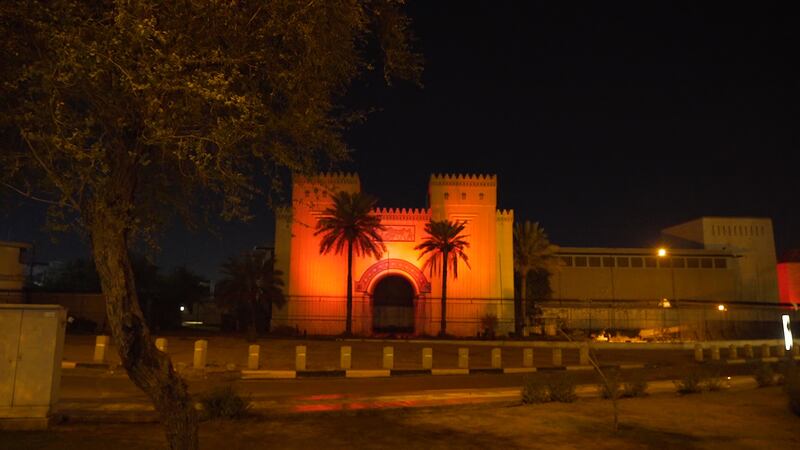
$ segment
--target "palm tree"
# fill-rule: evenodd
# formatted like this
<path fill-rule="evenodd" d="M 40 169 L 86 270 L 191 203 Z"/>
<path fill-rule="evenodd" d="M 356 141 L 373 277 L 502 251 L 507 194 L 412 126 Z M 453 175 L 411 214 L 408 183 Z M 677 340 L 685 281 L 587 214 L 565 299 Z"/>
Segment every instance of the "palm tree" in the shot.
<path fill-rule="evenodd" d="M 376 201 L 372 196 L 358 192 L 352 194 L 342 191 L 332 196 L 334 204 L 323 211 L 322 216 L 318 221 L 314 235 L 323 235 L 320 244 L 320 254 L 326 254 L 332 251 L 336 254 L 342 254 L 346 245 L 347 257 L 347 287 L 346 320 L 345 335 L 352 335 L 352 263 L 354 250 L 357 256 L 372 256 L 379 260 L 386 248 L 379 232 L 386 229 L 380 222 L 380 217 L 371 213 Z"/>
<path fill-rule="evenodd" d="M 464 251 L 470 244 L 464 239 L 468 236 L 461 235 L 467 222 L 452 222 L 448 220 L 436 221 L 432 220 L 424 226 L 428 237 L 416 246 L 414 250 L 421 250 L 420 259 L 428 255 L 423 267 L 423 271 L 427 266 L 432 274 L 442 272 L 441 320 L 440 335 L 444 336 L 446 332 L 446 296 L 448 272 L 448 267 L 452 267 L 453 276 L 457 279 L 458 271 L 458 260 L 461 259 L 469 268 L 468 258 Z"/>
<path fill-rule="evenodd" d="M 515 223 L 513 235 L 514 266 L 520 277 L 520 297 L 516 299 L 515 332 L 517 336 L 521 336 L 526 315 L 527 287 L 527 279 L 530 272 L 537 271 L 544 271 L 550 274 L 556 264 L 555 254 L 558 250 L 558 246 L 551 244 L 546 233 L 538 222 L 525 221 L 524 223 Z"/>
<path fill-rule="evenodd" d="M 286 302 L 283 290 L 282 272 L 274 268 L 275 260 L 273 256 L 260 252 L 253 252 L 231 257 L 221 266 L 221 271 L 224 276 L 216 285 L 215 296 L 218 304 L 225 309 L 235 311 L 238 318 L 242 316 L 241 311 L 245 307 L 250 319 L 247 332 L 248 340 L 254 340 L 257 334 L 256 325 L 257 309 L 262 307 L 266 315 L 266 327 L 269 332 L 272 315 L 272 305 L 282 307 Z"/>

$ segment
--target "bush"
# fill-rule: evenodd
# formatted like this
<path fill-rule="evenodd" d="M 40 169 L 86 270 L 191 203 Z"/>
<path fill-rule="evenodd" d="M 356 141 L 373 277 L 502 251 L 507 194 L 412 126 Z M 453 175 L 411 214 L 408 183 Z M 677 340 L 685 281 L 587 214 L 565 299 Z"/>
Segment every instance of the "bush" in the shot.
<path fill-rule="evenodd" d="M 246 416 L 250 407 L 250 399 L 240 396 L 232 386 L 228 385 L 223 387 L 218 387 L 200 395 L 200 402 L 202 406 L 203 414 L 203 418 L 208 419 L 222 418 L 227 419 L 236 419 Z"/>
<path fill-rule="evenodd" d="M 773 386 L 776 382 L 775 378 L 775 374 L 770 364 L 763 363 L 756 366 L 754 370 L 753 376 L 759 387 L 766 387 Z"/>
<path fill-rule="evenodd" d="M 575 392 L 575 382 L 571 379 L 565 376 L 551 377 L 546 384 L 552 401 L 571 403 L 577 399 Z"/>
<path fill-rule="evenodd" d="M 482 336 L 489 339 L 494 339 L 498 323 L 497 315 L 492 314 L 485 314 L 481 319 Z"/>
<path fill-rule="evenodd" d="M 628 382 L 624 383 L 623 388 L 622 396 L 627 398 L 638 397 L 643 397 L 647 395 L 648 383 L 642 375 L 638 375 Z"/>
<path fill-rule="evenodd" d="M 551 401 L 550 394 L 546 383 L 541 380 L 530 376 L 525 377 L 522 389 L 521 396 L 523 404 L 544 403 Z"/>
<path fill-rule="evenodd" d="M 620 398 L 622 394 L 619 371 L 612 369 L 604 373 L 605 377 L 600 376 L 600 381 L 598 385 L 598 389 L 601 396 L 604 399 Z"/>
<path fill-rule="evenodd" d="M 680 380 L 673 381 L 677 389 L 678 393 L 683 394 L 702 393 L 704 383 L 706 378 L 702 370 L 692 365 Z"/>

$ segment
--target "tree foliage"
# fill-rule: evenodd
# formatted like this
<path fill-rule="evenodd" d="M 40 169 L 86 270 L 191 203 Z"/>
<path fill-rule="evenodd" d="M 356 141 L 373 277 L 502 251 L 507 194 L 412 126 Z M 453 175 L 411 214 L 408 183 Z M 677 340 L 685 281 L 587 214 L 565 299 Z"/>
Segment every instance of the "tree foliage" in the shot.
<path fill-rule="evenodd" d="M 547 235 L 538 222 L 525 221 L 524 223 L 515 223 L 513 232 L 514 264 L 517 275 L 516 279 L 520 281 L 519 295 L 515 296 L 515 334 L 521 337 L 525 319 L 538 308 L 534 305 L 529 305 L 531 290 L 528 285 L 529 278 L 533 277 L 536 283 L 533 287 L 537 294 L 547 294 L 549 290 L 549 276 L 557 266 L 557 261 L 555 255 L 559 247 L 551 244 Z"/>
<path fill-rule="evenodd" d="M 2 186 L 49 205 L 51 222 L 60 228 L 73 227 L 85 233 L 91 243 L 110 323 L 123 365 L 134 383 L 151 398 L 166 428 L 170 448 L 197 448 L 197 416 L 184 382 L 177 376 L 168 357 L 156 350 L 140 309 L 128 251 L 137 239 L 153 240 L 156 231 L 176 212 L 189 223 L 197 210 L 215 210 L 224 218 L 249 218 L 248 204 L 259 194 L 272 192 L 282 170 L 313 173 L 320 163 L 334 162 L 348 156 L 341 132 L 352 116 L 339 105 L 353 79 L 376 63 L 382 65 L 387 80 L 397 76 L 414 78 L 420 72 L 419 56 L 410 50 L 409 20 L 401 11 L 402 0 L 258 1 L 236 0 L 159 1 L 151 0 L 5 0 L 0 5 L 0 129 Z M 370 57 L 370 46 L 382 49 L 380 61 Z M 254 181 L 260 173 L 273 183 L 265 187 Z"/>
<path fill-rule="evenodd" d="M 242 255 L 231 257 L 223 264 L 221 270 L 223 278 L 218 281 L 215 287 L 215 299 L 224 311 L 248 323 L 248 338 L 255 338 L 257 323 L 257 315 L 262 311 L 266 316 L 268 329 L 273 305 L 279 307 L 285 306 L 286 300 L 283 289 L 282 271 L 275 269 L 275 258 L 262 252 L 248 252 Z"/>
<path fill-rule="evenodd" d="M 372 210 L 376 203 L 376 199 L 369 195 L 360 192 L 352 193 L 342 191 L 333 195 L 333 205 L 325 209 L 318 220 L 314 235 L 321 235 L 320 246 L 320 254 L 326 254 L 332 252 L 339 255 L 346 250 L 347 260 L 346 317 L 345 334 L 352 334 L 352 267 L 353 253 L 379 259 L 386 250 L 380 232 L 386 228 L 381 225 L 380 217 L 374 214 Z"/>

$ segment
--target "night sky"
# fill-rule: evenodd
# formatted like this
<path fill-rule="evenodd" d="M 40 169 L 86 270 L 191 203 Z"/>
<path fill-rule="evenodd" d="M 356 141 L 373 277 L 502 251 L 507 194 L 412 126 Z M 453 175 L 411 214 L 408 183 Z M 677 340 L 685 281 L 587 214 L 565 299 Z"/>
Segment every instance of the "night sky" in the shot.
<path fill-rule="evenodd" d="M 800 246 L 800 218 L 798 170 L 798 72 L 794 67 L 800 46 L 796 11 L 767 6 L 759 2 L 740 7 L 733 3 L 676 5 L 647 2 L 596 2 L 588 7 L 559 2 L 488 2 L 478 5 L 462 1 L 410 1 L 407 9 L 426 63 L 421 88 L 403 82 L 387 89 L 377 76 L 366 76 L 355 85 L 353 100 L 379 108 L 365 124 L 351 130 L 346 138 L 353 149 L 353 161 L 341 168 L 359 172 L 363 190 L 377 196 L 382 207 L 424 207 L 430 173 L 496 173 L 499 179 L 498 207 L 514 209 L 517 219 L 539 221 L 556 244 L 567 246 L 656 246 L 662 228 L 705 215 L 761 216 L 773 218 L 778 253 Z M 213 278 L 222 259 L 256 245 L 269 245 L 273 238 L 273 217 L 264 207 L 257 207 L 258 218 L 250 224 L 219 224 L 218 234 L 188 234 L 178 224 L 165 233 L 157 263 L 164 267 L 183 264 Z M 44 220 L 35 206 L 0 211 L 0 239 L 37 242 L 37 259 L 68 259 L 88 252 L 85 243 L 73 236 L 60 236 L 57 244 L 39 230 Z"/>

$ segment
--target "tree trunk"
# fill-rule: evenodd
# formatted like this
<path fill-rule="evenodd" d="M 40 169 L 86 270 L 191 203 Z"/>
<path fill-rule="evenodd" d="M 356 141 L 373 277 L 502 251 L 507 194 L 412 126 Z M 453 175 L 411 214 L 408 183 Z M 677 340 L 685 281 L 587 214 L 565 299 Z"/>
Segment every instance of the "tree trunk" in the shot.
<path fill-rule="evenodd" d="M 443 270 L 442 272 L 443 276 L 442 285 L 441 308 L 440 336 L 446 336 L 446 296 L 447 286 L 448 264 L 448 256 L 447 252 L 443 252 Z"/>
<path fill-rule="evenodd" d="M 171 450 L 198 449 L 198 428 L 197 415 L 185 382 L 177 375 L 168 356 L 157 350 L 143 317 L 138 301 L 133 273 L 128 253 L 127 224 L 124 220 L 106 215 L 100 210 L 98 216 L 91 217 L 90 230 L 93 254 L 106 302 L 107 315 L 113 337 L 117 345 L 122 364 L 134 384 L 145 392 L 152 401 L 166 430 L 166 437 Z"/>
<path fill-rule="evenodd" d="M 515 321 L 515 331 L 517 336 L 520 337 L 523 335 L 523 329 L 527 321 L 526 314 L 527 290 L 527 271 L 523 270 L 520 277 L 521 281 L 520 280 L 519 312 L 519 317 Z"/>
<path fill-rule="evenodd" d="M 347 288 L 346 311 L 346 326 L 345 335 L 349 337 L 352 333 L 352 267 L 353 245 L 353 241 L 348 242 L 347 267 Z"/>

